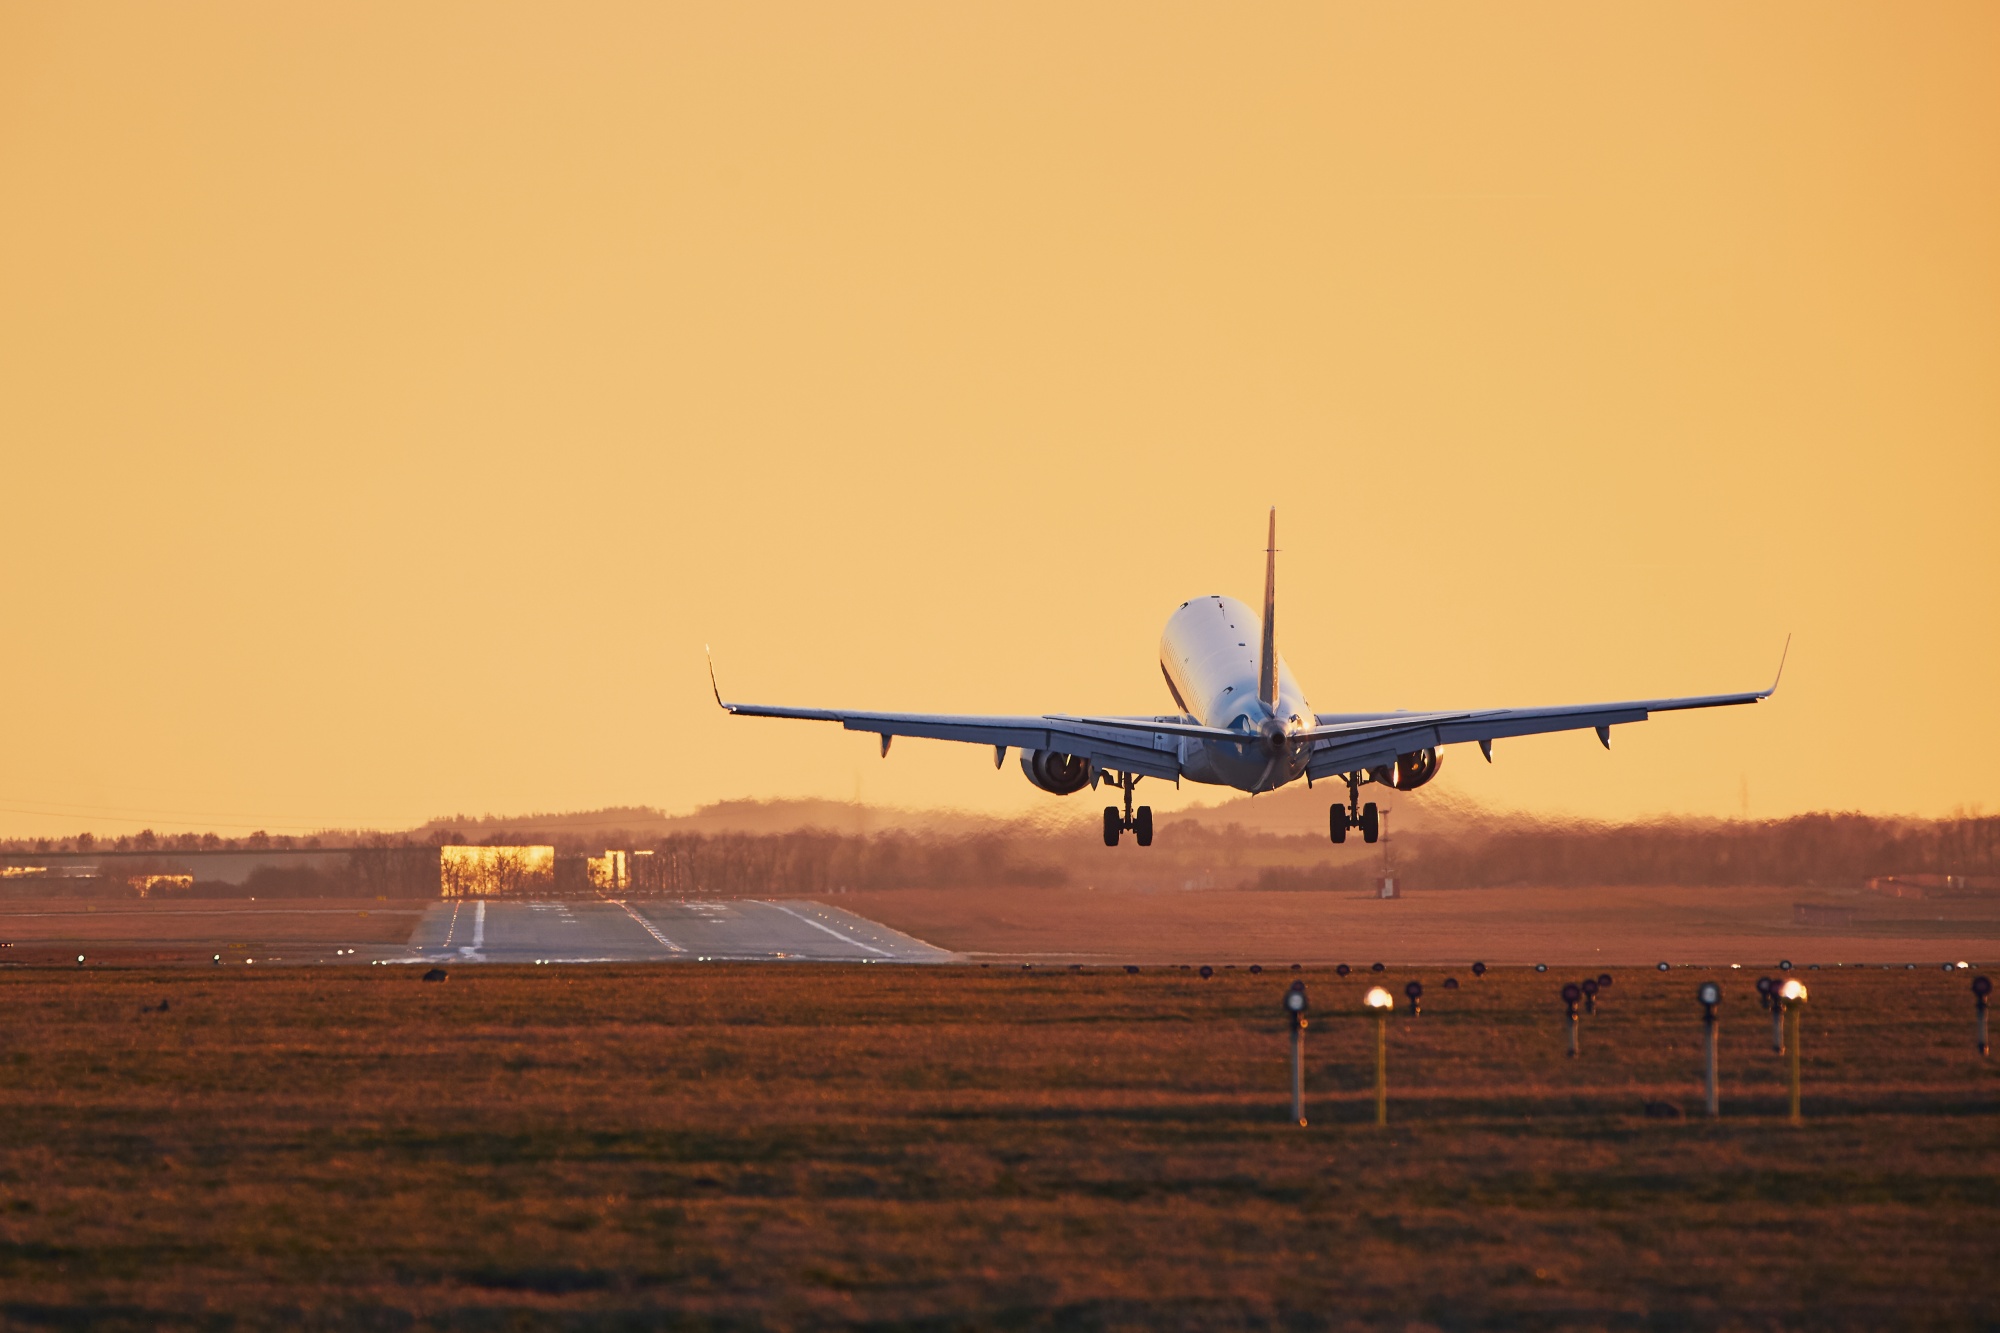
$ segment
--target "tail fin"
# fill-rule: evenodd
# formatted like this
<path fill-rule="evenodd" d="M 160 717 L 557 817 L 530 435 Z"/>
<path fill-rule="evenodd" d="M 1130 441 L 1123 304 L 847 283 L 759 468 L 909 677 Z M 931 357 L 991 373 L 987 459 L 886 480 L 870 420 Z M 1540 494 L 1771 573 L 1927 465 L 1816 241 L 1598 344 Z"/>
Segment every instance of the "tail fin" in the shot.
<path fill-rule="evenodd" d="M 1275 642 L 1275 536 L 1276 510 L 1274 506 L 1270 509 L 1266 575 L 1262 615 L 1262 639 L 1260 649 L 1259 680 L 1259 697 L 1266 705 L 1275 706 L 1278 698 L 1278 672 Z"/>

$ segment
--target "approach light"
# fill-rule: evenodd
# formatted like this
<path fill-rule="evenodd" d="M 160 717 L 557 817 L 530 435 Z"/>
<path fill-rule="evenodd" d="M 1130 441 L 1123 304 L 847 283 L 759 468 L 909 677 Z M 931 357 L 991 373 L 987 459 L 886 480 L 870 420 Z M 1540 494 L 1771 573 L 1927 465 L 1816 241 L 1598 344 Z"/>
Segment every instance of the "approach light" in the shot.
<path fill-rule="evenodd" d="M 1778 966 L 1780 970 L 1788 972 L 1794 969 L 1791 960 L 1781 960 Z"/>
<path fill-rule="evenodd" d="M 213 962 L 216 966 L 221 964 L 221 958 L 219 954 L 213 955 Z"/>
<path fill-rule="evenodd" d="M 1546 973 L 1548 969 L 1547 965 L 1544 963 L 1536 963 L 1534 970 L 1538 973 Z"/>
<path fill-rule="evenodd" d="M 1351 970 L 1347 964 L 1343 963 L 1336 966 L 1335 970 L 1337 975 L 1341 977 L 1345 977 L 1349 975 Z"/>
<path fill-rule="evenodd" d="M 1375 985 L 1364 995 L 1364 1006 L 1374 1019 L 1375 1089 L 1376 1125 L 1380 1127 L 1387 1125 L 1386 1034 L 1386 1020 L 1394 1006 L 1393 998 L 1386 989 Z M 1412 1005 L 1414 1010 L 1420 987 L 1412 981 Z"/>
<path fill-rule="evenodd" d="M 1566 1006 L 1567 1056 L 1574 1059 L 1579 1053 L 1579 1031 L 1578 1005 L 1583 996 L 1582 987 L 1575 983 L 1567 983 L 1561 988 L 1560 997 Z"/>
<path fill-rule="evenodd" d="M 1703 1017 L 1705 1040 L 1705 1100 L 1707 1115 L 1712 1119 L 1719 1116 L 1718 1063 L 1718 1020 L 1717 1009 L 1721 996 L 1720 986 L 1711 981 L 1705 981 L 1697 988 L 1697 997 L 1704 1010 Z"/>
<path fill-rule="evenodd" d="M 1140 970 L 1138 966 L 1134 965 L 1125 965 L 1124 971 L 1129 975 L 1137 974 Z"/>
<path fill-rule="evenodd" d="M 1667 961 L 1662 961 L 1657 964 L 1657 970 L 1661 972 L 1666 972 L 1670 970 L 1670 965 Z"/>
<path fill-rule="evenodd" d="M 1211 966 L 1207 965 L 1202 965 L 1198 971 L 1199 976 L 1205 980 L 1212 978 L 1213 974 L 1213 970 Z"/>
<path fill-rule="evenodd" d="M 1305 1015 L 1309 1005 L 1304 980 L 1295 980 L 1283 997 L 1283 1007 L 1290 1023 L 1292 1034 L 1292 1120 L 1301 1128 L 1307 1124 L 1304 1106 L 1303 1047 L 1303 1031 L 1309 1025 Z"/>
<path fill-rule="evenodd" d="M 1574 1006 L 1581 1001 L 1583 994 L 1582 988 L 1573 982 L 1564 985 L 1561 991 L 1561 998 L 1567 1005 Z"/>
<path fill-rule="evenodd" d="M 1971 964 L 1967 961 L 1960 960 L 1956 965 L 1959 970 L 1970 970 Z"/>
<path fill-rule="evenodd" d="M 1802 1009 L 1807 999 L 1807 988 L 1795 979 L 1787 979 L 1775 994 L 1782 1002 L 1782 1012 L 1790 1021 L 1789 1045 L 1790 1065 L 1790 1096 L 1789 1119 L 1794 1125 L 1802 1123 L 1801 1106 L 1801 1079 Z"/>
<path fill-rule="evenodd" d="M 1483 961 L 1476 961 L 1471 967 L 1472 973 L 1477 977 L 1482 977 L 1487 970 L 1487 968 Z"/>
<path fill-rule="evenodd" d="M 1263 970 L 1260 964 L 1251 964 L 1248 970 L 1253 975 L 1261 975 Z"/>
<path fill-rule="evenodd" d="M 1421 1013 L 1420 1000 L 1423 993 L 1423 987 L 1420 981 L 1412 980 L 1405 986 L 1405 993 L 1410 1003 L 1410 1012 L 1413 1017 Z"/>
<path fill-rule="evenodd" d="M 1455 990 L 1459 988 L 1459 981 L 1454 977 L 1447 977 L 1443 984 L 1444 988 L 1448 990 Z"/>
<path fill-rule="evenodd" d="M 1947 962 L 1942 965 L 1942 970 L 1946 972 L 1954 971 L 1954 964 Z"/>
<path fill-rule="evenodd" d="M 1302 964 L 1295 963 L 1290 966 L 1290 970 L 1294 972 L 1298 972 L 1302 971 Z"/>
<path fill-rule="evenodd" d="M 1379 961 L 1371 965 L 1371 972 L 1376 973 L 1383 973 L 1386 969 L 1385 964 Z"/>
<path fill-rule="evenodd" d="M 85 962 L 85 955 L 79 954 L 77 957 L 77 962 L 78 966 L 83 966 Z"/>
<path fill-rule="evenodd" d="M 1608 988 L 1613 985 L 1614 979 L 1612 975 L 1608 973 L 1601 973 L 1597 979 L 1597 983 L 1600 988 Z"/>
<path fill-rule="evenodd" d="M 1988 1025 L 1989 997 L 1993 987 L 1990 977 L 1983 974 L 1972 979 L 1971 988 L 1975 1000 L 1976 1022 L 1976 1043 L 1978 1051 L 1983 1057 L 1989 1054 Z"/>

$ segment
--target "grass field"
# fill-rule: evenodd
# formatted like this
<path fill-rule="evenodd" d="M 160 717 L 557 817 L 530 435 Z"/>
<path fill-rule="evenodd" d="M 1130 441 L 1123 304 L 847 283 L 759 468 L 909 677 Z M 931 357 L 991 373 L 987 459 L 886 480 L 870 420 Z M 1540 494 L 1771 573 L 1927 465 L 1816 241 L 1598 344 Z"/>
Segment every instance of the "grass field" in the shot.
<path fill-rule="evenodd" d="M 9 1327 L 1423 1328 L 1990 1328 L 2000 1317 L 2000 1074 L 1975 1054 L 1965 973 L 1815 971 L 1805 1029 L 1806 1126 L 1783 1122 L 1783 1082 L 1746 973 L 1621 971 L 1575 1062 L 1563 1058 L 1558 976 L 1507 970 L 1447 992 L 1441 971 L 1423 972 L 1426 1013 L 1391 1022 L 1392 1126 L 1372 1126 L 1366 1026 L 1352 1011 L 1367 980 L 1310 972 L 1309 1130 L 1287 1124 L 1283 973 L 947 968 L 701 967 L 457 970 L 440 986 L 406 970 L 10 970 L 0 974 L 7 1023 L 0 1075 L 0 1322 Z M 1648 1099 L 1699 1109 L 1696 980 L 1725 981 L 1723 1122 L 1645 1118 Z"/>

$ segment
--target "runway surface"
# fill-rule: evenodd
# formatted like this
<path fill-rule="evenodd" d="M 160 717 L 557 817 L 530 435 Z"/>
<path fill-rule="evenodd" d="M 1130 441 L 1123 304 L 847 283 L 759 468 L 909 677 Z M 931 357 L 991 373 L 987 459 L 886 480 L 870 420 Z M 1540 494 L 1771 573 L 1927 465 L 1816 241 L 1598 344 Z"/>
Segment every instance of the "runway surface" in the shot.
<path fill-rule="evenodd" d="M 458 900 L 429 906 L 403 952 L 378 953 L 372 961 L 388 963 L 447 962 L 564 963 L 609 962 L 794 961 L 902 963 L 957 962 L 956 955 L 862 917 L 815 902 L 796 900 L 670 900 L 517 902 L 489 900 Z"/>

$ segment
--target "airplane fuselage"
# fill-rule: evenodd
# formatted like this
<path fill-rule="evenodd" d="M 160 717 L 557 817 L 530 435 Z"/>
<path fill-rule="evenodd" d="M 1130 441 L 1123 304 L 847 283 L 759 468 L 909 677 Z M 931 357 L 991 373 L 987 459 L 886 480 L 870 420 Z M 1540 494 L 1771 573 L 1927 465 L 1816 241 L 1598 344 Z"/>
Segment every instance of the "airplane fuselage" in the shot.
<path fill-rule="evenodd" d="M 1198 725 L 1243 732 L 1245 744 L 1193 739 L 1183 741 L 1181 758 L 1184 776 L 1192 781 L 1225 785 L 1252 792 L 1272 790 L 1304 775 L 1311 741 L 1288 738 L 1313 726 L 1316 717 L 1281 654 L 1276 657 L 1276 701 L 1266 704 L 1259 693 L 1262 620 L 1249 606 L 1231 597 L 1209 596 L 1186 601 L 1169 617 L 1160 642 L 1160 663 L 1169 687 L 1183 713 Z"/>

